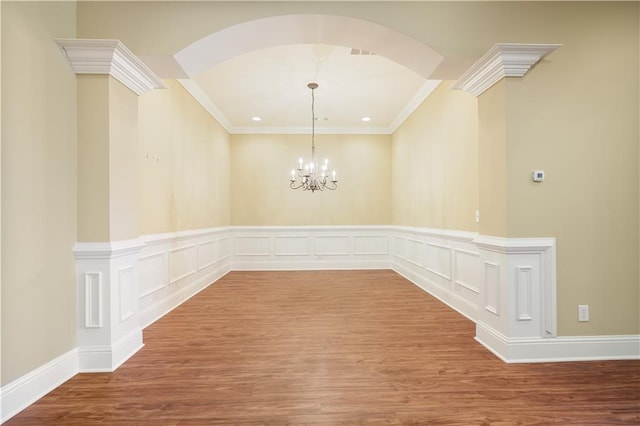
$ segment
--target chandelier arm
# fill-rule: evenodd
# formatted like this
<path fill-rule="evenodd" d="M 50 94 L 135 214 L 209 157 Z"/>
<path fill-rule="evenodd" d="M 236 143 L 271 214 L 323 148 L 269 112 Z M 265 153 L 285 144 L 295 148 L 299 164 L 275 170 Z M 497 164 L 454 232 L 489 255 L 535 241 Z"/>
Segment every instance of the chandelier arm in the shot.
<path fill-rule="evenodd" d="M 291 181 L 290 184 L 290 188 L 293 189 L 298 189 L 303 187 L 304 185 L 304 183 L 300 182 L 299 183 L 297 186 L 295 181 Z"/>

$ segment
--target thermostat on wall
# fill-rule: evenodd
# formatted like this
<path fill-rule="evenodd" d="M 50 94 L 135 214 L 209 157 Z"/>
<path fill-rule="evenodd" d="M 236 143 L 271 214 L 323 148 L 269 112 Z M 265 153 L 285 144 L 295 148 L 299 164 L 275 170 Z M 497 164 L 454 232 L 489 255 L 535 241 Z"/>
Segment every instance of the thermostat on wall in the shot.
<path fill-rule="evenodd" d="M 535 182 L 540 182 L 544 181 L 545 174 L 544 171 L 540 170 L 537 170 L 532 173 L 532 180 Z"/>

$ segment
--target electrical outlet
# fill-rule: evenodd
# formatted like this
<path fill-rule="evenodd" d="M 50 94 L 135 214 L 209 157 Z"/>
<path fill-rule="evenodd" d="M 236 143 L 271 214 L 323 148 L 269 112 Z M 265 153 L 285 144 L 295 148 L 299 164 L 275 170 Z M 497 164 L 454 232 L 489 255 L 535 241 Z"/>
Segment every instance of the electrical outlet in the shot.
<path fill-rule="evenodd" d="M 477 210 L 475 212 L 475 222 L 478 223 L 480 222 L 480 212 L 481 211 Z"/>
<path fill-rule="evenodd" d="M 589 321 L 589 305 L 578 305 L 578 321 L 581 322 L 585 322 Z"/>

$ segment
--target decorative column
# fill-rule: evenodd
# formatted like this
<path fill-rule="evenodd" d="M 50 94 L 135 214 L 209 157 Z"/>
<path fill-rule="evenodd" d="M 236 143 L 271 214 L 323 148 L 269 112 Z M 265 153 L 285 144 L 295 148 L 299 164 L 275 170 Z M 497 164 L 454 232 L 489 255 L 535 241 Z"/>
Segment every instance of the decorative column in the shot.
<path fill-rule="evenodd" d="M 79 368 L 81 372 L 114 370 L 143 346 L 139 313 L 139 283 L 138 258 L 144 243 L 138 239 L 138 145 L 138 96 L 156 88 L 165 88 L 164 83 L 118 40 L 93 40 L 57 39 L 57 43 L 63 50 L 77 76 L 78 92 L 78 241 L 74 247 L 77 269 L 77 304 Z"/>
<path fill-rule="evenodd" d="M 454 84 L 453 88 L 464 90 L 478 98 L 480 156 L 479 161 L 480 201 L 481 222 L 479 235 L 473 240 L 479 250 L 481 273 L 479 286 L 480 294 L 479 312 L 476 322 L 476 339 L 506 362 L 522 362 L 548 357 L 547 343 L 556 336 L 556 261 L 555 238 L 514 238 L 508 235 L 508 179 L 507 156 L 509 147 L 507 113 L 509 107 L 505 77 L 522 77 L 541 59 L 561 46 L 557 44 L 523 44 L 501 43 L 494 46 L 482 57 Z"/>

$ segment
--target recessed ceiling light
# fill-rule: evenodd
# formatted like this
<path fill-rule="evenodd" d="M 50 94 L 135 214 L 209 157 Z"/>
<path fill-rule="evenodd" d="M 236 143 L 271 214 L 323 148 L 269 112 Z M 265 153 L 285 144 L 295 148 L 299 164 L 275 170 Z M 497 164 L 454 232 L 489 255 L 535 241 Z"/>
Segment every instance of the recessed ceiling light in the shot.
<path fill-rule="evenodd" d="M 371 118 L 367 116 L 363 116 L 361 120 L 364 122 L 368 122 L 372 119 Z"/>
<path fill-rule="evenodd" d="M 261 121 L 261 117 L 255 116 L 253 118 L 252 116 L 252 121 L 257 122 Z"/>

